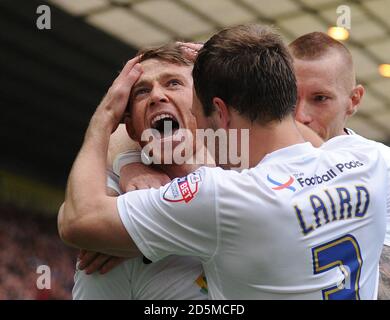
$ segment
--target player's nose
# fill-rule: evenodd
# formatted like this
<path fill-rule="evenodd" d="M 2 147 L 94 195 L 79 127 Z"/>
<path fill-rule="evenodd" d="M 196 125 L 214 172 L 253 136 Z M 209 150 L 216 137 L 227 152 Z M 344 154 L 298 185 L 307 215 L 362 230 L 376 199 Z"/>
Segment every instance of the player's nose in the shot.
<path fill-rule="evenodd" d="M 312 121 L 313 120 L 310 112 L 308 107 L 305 102 L 306 101 L 300 100 L 298 100 L 295 110 L 295 119 L 300 122 L 306 125 L 309 125 Z"/>
<path fill-rule="evenodd" d="M 152 89 L 150 93 L 149 100 L 149 106 L 153 106 L 159 103 L 165 103 L 169 101 L 169 100 L 164 90 L 161 86 L 157 85 L 155 85 Z"/>

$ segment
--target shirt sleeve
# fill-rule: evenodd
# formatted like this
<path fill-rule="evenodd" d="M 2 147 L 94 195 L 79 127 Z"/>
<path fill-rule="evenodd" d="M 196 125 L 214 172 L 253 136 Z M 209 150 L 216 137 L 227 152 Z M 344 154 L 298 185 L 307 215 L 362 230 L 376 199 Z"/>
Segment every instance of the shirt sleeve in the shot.
<path fill-rule="evenodd" d="M 212 170 L 204 167 L 184 177 L 175 179 L 165 186 L 158 189 L 141 190 L 130 192 L 118 197 L 117 204 L 121 219 L 127 231 L 145 257 L 153 261 L 157 261 L 169 255 L 183 255 L 199 257 L 203 261 L 209 260 L 215 253 L 218 241 L 216 205 L 216 193 Z"/>
<path fill-rule="evenodd" d="M 119 181 L 119 176 L 115 174 L 112 170 L 107 169 L 107 187 L 112 189 L 114 190 L 119 194 L 121 194 L 122 193 L 120 188 Z"/>

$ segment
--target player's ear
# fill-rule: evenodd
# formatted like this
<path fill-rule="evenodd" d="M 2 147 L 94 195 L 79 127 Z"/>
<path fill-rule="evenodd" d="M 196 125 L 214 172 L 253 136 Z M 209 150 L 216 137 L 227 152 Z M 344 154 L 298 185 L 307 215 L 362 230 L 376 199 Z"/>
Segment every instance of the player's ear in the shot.
<path fill-rule="evenodd" d="M 215 111 L 213 116 L 213 120 L 219 129 L 220 128 L 228 129 L 230 124 L 231 119 L 230 118 L 230 112 L 228 107 L 225 102 L 221 99 L 217 97 L 214 97 L 212 101 L 215 108 Z"/>
<path fill-rule="evenodd" d="M 356 113 L 359 106 L 361 102 L 365 92 L 365 90 L 363 86 L 359 84 L 352 90 L 351 98 L 351 102 L 350 106 L 347 111 L 347 115 L 350 116 L 351 116 Z"/>

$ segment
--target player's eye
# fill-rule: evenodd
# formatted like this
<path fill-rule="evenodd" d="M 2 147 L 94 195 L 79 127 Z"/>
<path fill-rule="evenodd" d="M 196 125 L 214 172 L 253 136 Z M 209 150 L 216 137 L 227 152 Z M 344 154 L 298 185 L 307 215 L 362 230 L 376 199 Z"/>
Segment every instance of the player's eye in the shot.
<path fill-rule="evenodd" d="M 317 95 L 314 97 L 314 101 L 319 102 L 324 102 L 330 98 L 324 95 Z"/>
<path fill-rule="evenodd" d="M 174 87 L 178 85 L 181 85 L 181 82 L 179 80 L 175 79 L 170 79 L 172 80 L 169 80 L 167 84 L 168 84 L 169 87 Z"/>
<path fill-rule="evenodd" d="M 133 94 L 134 97 L 139 97 L 137 96 L 143 95 L 149 92 L 150 90 L 151 89 L 141 87 L 141 88 L 136 89 Z"/>

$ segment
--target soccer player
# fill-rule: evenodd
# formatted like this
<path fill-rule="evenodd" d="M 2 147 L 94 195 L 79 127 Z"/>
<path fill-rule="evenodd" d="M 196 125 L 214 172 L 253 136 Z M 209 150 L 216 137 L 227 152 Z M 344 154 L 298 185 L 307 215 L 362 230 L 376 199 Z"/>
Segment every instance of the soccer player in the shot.
<path fill-rule="evenodd" d="M 59 230 L 62 238 L 74 246 L 111 254 L 131 257 L 143 254 L 152 261 L 158 261 L 171 254 L 200 257 L 206 274 L 210 297 L 216 299 L 304 298 L 308 299 L 333 298 L 356 298 L 371 299 L 375 297 L 376 272 L 385 232 L 384 226 L 386 207 L 382 200 L 382 193 L 388 191 L 388 177 L 382 174 L 386 164 L 377 151 L 361 137 L 346 136 L 327 142 L 323 148 L 317 149 L 304 141 L 295 124 L 293 113 L 296 97 L 296 84 L 290 55 L 277 34 L 257 24 L 226 29 L 213 36 L 200 51 L 193 70 L 195 92 L 193 109 L 199 128 L 249 130 L 249 165 L 254 168 L 240 172 L 203 167 L 157 190 L 138 190 L 112 199 L 104 193 L 106 156 L 109 137 L 118 124 L 126 107 L 128 95 L 142 72 L 137 60 L 131 60 L 125 67 L 97 109 L 88 128 L 83 146 L 76 160 L 69 178 L 65 205 L 59 216 Z M 143 91 L 145 101 L 150 98 L 149 92 Z M 80 187 L 89 184 L 88 190 Z"/>
<path fill-rule="evenodd" d="M 139 257 L 124 261 L 120 259 L 107 255 L 83 251 L 80 256 L 82 265 L 76 270 L 74 287 L 72 293 L 74 299 L 131 299 L 135 300 L 144 299 L 181 299 L 202 300 L 207 299 L 207 287 L 203 277 L 203 271 L 199 260 L 195 258 L 182 256 L 170 256 L 155 263 L 149 264 L 144 263 L 143 258 Z M 189 59 L 179 44 L 168 44 L 158 48 L 147 49 L 140 52 L 141 57 L 140 62 L 144 70 L 138 83 L 144 83 L 145 87 L 139 88 L 132 94 L 131 113 L 131 119 L 127 119 L 131 125 L 131 134 L 135 140 L 141 142 L 140 138 L 144 129 L 138 127 L 140 123 L 145 123 L 144 113 L 139 113 L 140 102 L 137 96 L 143 95 L 140 90 L 153 91 L 149 106 L 148 121 L 159 115 L 169 115 L 176 114 L 178 119 L 177 123 L 180 127 L 195 128 L 195 118 L 190 112 L 192 104 L 192 74 L 193 60 Z M 116 196 L 121 194 L 118 175 L 109 170 L 107 184 L 109 195 Z M 115 147 L 120 150 L 130 147 L 137 148 L 129 141 L 125 141 L 123 133 L 118 131 L 113 138 L 113 142 L 121 145 Z M 97 273 L 89 274 L 79 269 L 85 269 L 89 273 L 95 269 L 111 268 L 106 264 L 121 263 L 108 273 L 103 274 Z M 172 122 L 177 121 L 168 117 L 164 118 L 159 116 L 160 120 L 155 123 L 148 122 L 148 128 L 162 126 L 164 122 Z M 152 184 L 156 177 L 160 173 L 154 169 Z M 166 182 L 170 180 L 165 173 L 161 180 Z M 139 166 L 138 171 L 143 169 Z"/>
<path fill-rule="evenodd" d="M 325 141 L 337 136 L 356 133 L 346 127 L 347 120 L 356 113 L 364 95 L 364 87 L 356 82 L 354 67 L 351 53 L 342 43 L 321 32 L 314 32 L 303 35 L 288 45 L 293 56 L 298 88 L 298 100 L 296 108 L 296 119 L 318 133 Z M 379 287 L 379 299 L 390 299 L 390 195 L 388 195 L 387 200 L 389 211 L 387 218 L 387 231 L 381 258 L 380 268 L 381 272 L 381 281 Z M 386 159 L 389 173 L 390 171 L 390 148 L 380 143 L 373 142 Z"/>
<path fill-rule="evenodd" d="M 199 261 L 184 257 L 171 257 L 152 265 L 143 263 L 143 258 L 135 258 L 122 263 L 124 259 L 94 252 L 87 252 L 83 249 L 75 276 L 75 285 L 73 289 L 73 299 L 196 299 L 207 299 L 207 286 L 201 274 L 201 266 Z M 196 55 L 196 51 L 200 49 L 200 45 L 188 43 L 182 45 L 177 43 L 143 51 L 142 62 L 152 59 L 175 65 L 183 65 L 184 76 L 188 77 L 188 64 L 191 65 Z M 133 177 L 136 170 L 137 177 L 135 182 L 137 188 L 161 187 L 168 178 L 164 171 L 171 173 L 171 177 L 176 177 L 179 168 L 175 168 L 172 176 L 172 165 L 160 166 L 159 170 L 151 169 L 140 163 L 135 162 L 137 152 L 133 152 L 131 156 L 133 164 L 125 168 Z M 119 127 L 111 137 L 109 150 L 108 165 L 112 167 L 114 155 L 119 152 L 134 149 L 138 150 L 139 146 L 130 140 L 125 128 Z M 190 112 L 192 104 L 192 81 L 188 81 L 190 91 L 179 91 L 181 98 L 181 103 L 176 104 L 184 118 L 189 119 L 193 118 Z M 109 170 L 108 182 L 109 194 L 116 196 L 122 193 L 119 184 L 119 176 L 120 168 L 115 168 L 118 175 Z M 142 113 L 138 114 L 137 104 L 132 109 L 131 124 L 144 122 Z M 300 125 L 301 132 L 306 139 L 310 139 L 316 145 L 321 143 L 317 137 Z M 143 131 L 130 128 L 132 137 L 138 141 Z M 169 94 L 170 90 L 165 90 L 169 93 L 161 92 L 162 96 L 168 101 L 171 97 Z M 130 183 L 125 184 L 126 189 L 134 188 L 134 176 Z M 157 69 L 157 74 L 163 74 L 166 70 Z M 118 264 L 122 264 L 114 270 L 109 271 Z M 159 121 L 171 121 L 167 117 Z M 102 274 L 94 273 L 98 269 Z M 180 125 L 184 128 L 184 122 Z M 144 72 L 143 76 L 149 75 Z M 141 162 L 140 156 L 137 161 Z"/>

